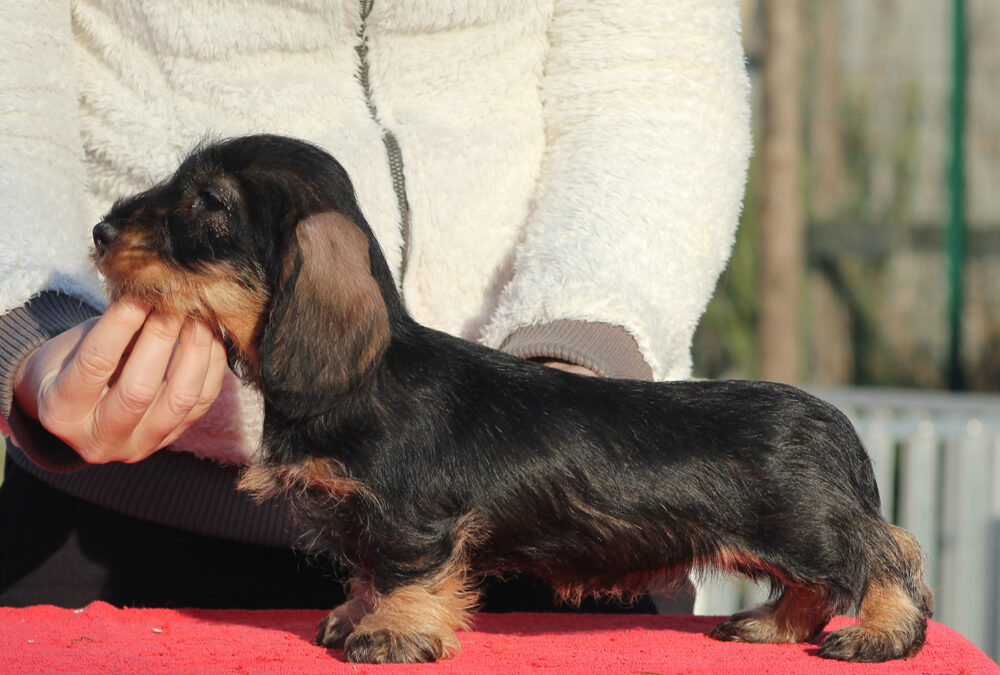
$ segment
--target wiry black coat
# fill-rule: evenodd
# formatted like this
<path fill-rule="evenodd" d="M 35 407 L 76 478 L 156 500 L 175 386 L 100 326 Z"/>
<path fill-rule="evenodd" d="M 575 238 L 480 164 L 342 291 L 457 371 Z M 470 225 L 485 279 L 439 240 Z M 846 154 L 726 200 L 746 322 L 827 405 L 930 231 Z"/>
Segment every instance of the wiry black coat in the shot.
<path fill-rule="evenodd" d="M 235 368 L 264 394 L 263 461 L 248 471 L 242 485 L 262 497 L 286 493 L 321 547 L 343 558 L 354 572 L 350 598 L 321 624 L 320 643 L 345 647 L 349 660 L 428 660 L 446 656 L 458 646 L 454 634 L 475 601 L 475 583 L 486 573 L 526 572 L 547 579 L 568 599 L 592 593 L 639 593 L 689 568 L 707 566 L 772 580 L 772 602 L 726 620 L 712 634 L 721 639 L 774 642 L 811 639 L 835 613 L 858 605 L 862 623 L 828 635 L 820 654 L 841 659 L 882 660 L 915 654 L 922 644 L 932 597 L 922 582 L 921 550 L 909 534 L 884 522 L 870 461 L 848 419 L 833 407 L 790 386 L 750 381 L 650 383 L 582 377 L 513 357 L 421 326 L 408 317 L 374 236 L 357 206 L 349 179 L 334 158 L 306 143 L 271 135 L 229 140 L 198 149 L 164 185 L 118 204 L 99 227 L 98 263 L 116 291 L 206 319 L 227 339 Z M 147 250 L 140 262 L 124 253 Z M 138 274 L 155 266 L 163 274 Z"/>

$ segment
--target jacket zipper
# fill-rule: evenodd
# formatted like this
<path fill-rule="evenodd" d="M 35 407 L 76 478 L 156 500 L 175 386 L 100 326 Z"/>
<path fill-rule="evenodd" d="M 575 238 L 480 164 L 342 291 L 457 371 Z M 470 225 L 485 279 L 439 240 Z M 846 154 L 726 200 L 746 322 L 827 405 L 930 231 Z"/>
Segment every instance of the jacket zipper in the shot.
<path fill-rule="evenodd" d="M 402 238 L 400 273 L 400 287 L 407 270 L 410 242 L 410 211 L 407 198 L 402 155 L 398 142 L 394 134 L 380 121 L 372 94 L 369 73 L 367 34 L 367 21 L 373 6 L 374 0 L 360 0 L 361 22 L 358 35 L 359 41 L 356 51 L 359 57 L 358 75 L 367 107 L 371 117 L 378 125 L 381 131 L 400 217 L 400 227 Z"/>

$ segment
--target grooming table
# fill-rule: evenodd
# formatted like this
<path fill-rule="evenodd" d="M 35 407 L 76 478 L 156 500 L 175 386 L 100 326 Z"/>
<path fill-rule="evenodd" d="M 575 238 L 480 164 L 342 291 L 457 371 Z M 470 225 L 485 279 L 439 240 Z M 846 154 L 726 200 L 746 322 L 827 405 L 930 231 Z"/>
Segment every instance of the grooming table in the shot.
<path fill-rule="evenodd" d="M 716 642 L 705 635 L 719 618 L 682 616 L 548 614 L 477 614 L 472 630 L 459 633 L 463 651 L 454 658 L 434 664 L 376 666 L 345 663 L 342 651 L 324 649 L 311 643 L 322 610 L 274 610 L 120 609 L 102 602 L 77 610 L 43 606 L 0 609 L 0 673 L 232 673 L 440 673 L 445 674 L 474 673 L 744 673 L 750 674 L 905 673 L 1000 673 L 996 664 L 958 633 L 932 621 L 924 649 L 915 659 L 881 664 L 847 664 L 820 659 L 814 643 L 790 645 L 754 645 Z M 851 619 L 836 618 L 828 629 L 843 625 Z"/>

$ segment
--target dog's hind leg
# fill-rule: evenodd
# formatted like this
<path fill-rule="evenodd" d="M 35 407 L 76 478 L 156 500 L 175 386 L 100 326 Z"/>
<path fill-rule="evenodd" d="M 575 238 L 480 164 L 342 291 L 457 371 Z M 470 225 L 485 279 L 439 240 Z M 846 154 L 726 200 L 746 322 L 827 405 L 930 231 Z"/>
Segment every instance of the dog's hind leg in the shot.
<path fill-rule="evenodd" d="M 467 628 L 469 611 L 477 596 L 469 590 L 462 576 L 448 576 L 427 582 L 402 586 L 384 594 L 374 593 L 372 610 L 359 621 L 355 629 L 347 638 L 344 646 L 346 659 L 351 662 L 374 663 L 404 663 L 433 661 L 449 657 L 460 648 L 455 630 Z"/>
<path fill-rule="evenodd" d="M 889 525 L 889 531 L 896 543 L 890 559 L 873 572 L 859 608 L 860 623 L 842 628 L 827 636 L 819 652 L 822 657 L 851 661 L 877 662 L 914 656 L 925 642 L 927 622 L 933 611 L 933 593 L 923 582 L 923 552 L 915 538 L 903 529 Z"/>
<path fill-rule="evenodd" d="M 785 643 L 805 641 L 815 636 L 829 621 L 835 612 L 835 606 L 830 600 L 830 594 L 827 588 L 787 584 L 778 599 L 761 605 L 753 609 L 735 614 L 715 627 L 709 636 L 717 640 L 761 643 Z"/>

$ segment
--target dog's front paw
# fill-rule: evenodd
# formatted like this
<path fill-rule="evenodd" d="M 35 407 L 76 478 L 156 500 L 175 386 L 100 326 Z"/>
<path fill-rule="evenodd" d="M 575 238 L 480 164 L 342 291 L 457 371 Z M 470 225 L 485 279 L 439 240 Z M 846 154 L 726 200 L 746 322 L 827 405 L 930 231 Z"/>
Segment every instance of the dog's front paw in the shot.
<path fill-rule="evenodd" d="M 347 661 L 357 663 L 405 663 L 430 662 L 447 657 L 444 642 L 436 636 L 417 633 L 398 633 L 387 630 L 378 630 L 374 631 L 358 631 L 349 636 L 344 647 Z"/>
<path fill-rule="evenodd" d="M 336 609 L 323 618 L 318 625 L 316 644 L 331 649 L 344 649 L 346 638 L 354 631 L 355 623 Z"/>

